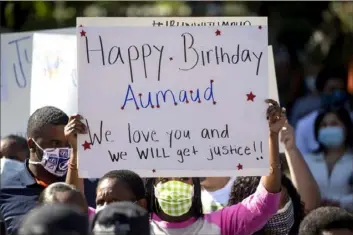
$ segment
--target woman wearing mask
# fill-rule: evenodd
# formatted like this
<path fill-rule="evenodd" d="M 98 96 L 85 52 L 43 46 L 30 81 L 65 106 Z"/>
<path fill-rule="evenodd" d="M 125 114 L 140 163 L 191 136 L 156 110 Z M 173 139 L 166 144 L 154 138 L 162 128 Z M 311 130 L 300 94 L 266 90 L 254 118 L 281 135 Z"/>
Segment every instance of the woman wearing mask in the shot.
<path fill-rule="evenodd" d="M 307 163 L 313 175 L 319 186 L 324 205 L 339 206 L 351 211 L 353 210 L 353 186 L 352 188 L 353 166 L 352 144 L 353 138 L 353 125 L 349 114 L 347 110 L 343 108 L 337 109 L 329 109 L 320 113 L 315 122 L 314 130 L 316 139 L 319 143 L 319 147 L 318 150 L 311 154 L 304 156 Z"/>
<path fill-rule="evenodd" d="M 207 234 L 210 235 L 249 235 L 262 228 L 269 218 L 277 211 L 280 198 L 281 184 L 281 174 L 278 143 L 278 134 L 286 121 L 284 111 L 279 107 L 278 103 L 272 100 L 266 100 L 270 105 L 267 111 L 267 117 L 269 121 L 270 175 L 262 177 L 261 182 L 255 193 L 238 204 L 228 207 L 206 215 L 203 215 L 201 199 L 201 188 L 199 178 L 166 178 L 148 179 L 146 183 L 147 197 L 148 206 L 151 213 L 151 228 L 152 234 L 159 234 L 172 235 L 176 234 L 199 235 Z"/>
<path fill-rule="evenodd" d="M 282 188 L 280 204 L 279 210 L 271 217 L 263 228 L 255 233 L 254 234 L 258 235 L 262 234 L 277 235 L 298 235 L 299 226 L 304 217 L 304 206 L 298 193 L 290 180 L 284 175 L 282 175 Z M 255 193 L 256 189 L 260 182 L 260 177 L 237 177 L 232 187 L 232 192 L 231 190 L 228 206 L 234 205 L 241 202 L 245 198 Z"/>

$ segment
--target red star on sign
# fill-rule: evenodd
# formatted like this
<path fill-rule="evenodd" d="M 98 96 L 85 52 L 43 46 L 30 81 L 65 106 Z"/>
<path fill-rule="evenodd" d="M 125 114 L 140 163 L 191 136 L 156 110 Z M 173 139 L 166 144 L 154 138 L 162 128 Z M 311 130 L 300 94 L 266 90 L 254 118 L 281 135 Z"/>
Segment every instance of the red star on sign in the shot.
<path fill-rule="evenodd" d="M 245 95 L 247 95 L 247 101 L 252 101 L 253 102 L 255 97 L 257 96 L 255 95 L 251 92 Z"/>
<path fill-rule="evenodd" d="M 216 33 L 215 31 L 216 36 L 220 36 L 221 35 L 221 31 L 217 29 Z"/>
<path fill-rule="evenodd" d="M 154 173 L 157 171 L 154 169 L 151 171 Z"/>
<path fill-rule="evenodd" d="M 261 30 L 262 28 L 261 24 L 260 26 L 257 27 Z"/>
<path fill-rule="evenodd" d="M 83 145 L 82 143 L 82 145 L 84 149 L 84 150 L 88 149 L 92 149 L 90 148 L 91 144 L 90 142 L 89 144 L 86 140 Z"/>
<path fill-rule="evenodd" d="M 86 36 L 86 33 L 83 29 L 80 33 L 81 37 Z"/>
<path fill-rule="evenodd" d="M 237 167 L 238 170 L 242 170 L 243 169 L 243 165 L 240 164 L 240 162 L 237 166 Z"/>

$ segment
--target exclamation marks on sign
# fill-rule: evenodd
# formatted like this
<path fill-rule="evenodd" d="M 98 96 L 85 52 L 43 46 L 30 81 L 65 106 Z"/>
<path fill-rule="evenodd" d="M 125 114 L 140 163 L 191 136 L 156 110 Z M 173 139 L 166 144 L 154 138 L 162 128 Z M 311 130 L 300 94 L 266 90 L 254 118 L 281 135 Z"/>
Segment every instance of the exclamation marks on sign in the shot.
<path fill-rule="evenodd" d="M 259 147 L 260 152 L 260 156 L 255 159 L 259 160 L 262 160 L 263 158 L 263 144 L 261 140 L 258 146 L 257 146 L 255 141 L 254 140 L 253 145 L 254 152 L 257 152 L 257 148 L 255 147 Z"/>

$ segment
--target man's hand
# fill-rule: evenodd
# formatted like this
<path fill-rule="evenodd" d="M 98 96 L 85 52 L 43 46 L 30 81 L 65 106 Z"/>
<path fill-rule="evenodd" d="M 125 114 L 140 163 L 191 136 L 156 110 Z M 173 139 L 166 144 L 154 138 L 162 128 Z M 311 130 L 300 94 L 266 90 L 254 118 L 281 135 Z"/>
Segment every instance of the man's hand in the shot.
<path fill-rule="evenodd" d="M 79 115 L 73 115 L 75 116 L 70 116 L 68 124 L 65 127 L 65 136 L 73 150 L 77 150 L 77 134 L 85 134 L 86 132 L 86 126 L 81 121 L 82 117 Z"/>

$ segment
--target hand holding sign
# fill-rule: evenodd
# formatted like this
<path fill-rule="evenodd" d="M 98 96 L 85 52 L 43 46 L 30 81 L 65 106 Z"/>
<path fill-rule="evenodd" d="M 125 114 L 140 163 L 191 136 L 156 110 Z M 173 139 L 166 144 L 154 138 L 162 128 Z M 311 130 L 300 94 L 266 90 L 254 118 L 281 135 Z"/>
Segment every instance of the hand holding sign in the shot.
<path fill-rule="evenodd" d="M 267 99 L 265 102 L 269 104 L 269 106 L 267 110 L 267 117 L 269 124 L 270 132 L 274 134 L 278 134 L 282 129 L 284 125 L 287 121 L 285 113 L 285 108 L 280 108 L 279 103 L 271 99 Z"/>
<path fill-rule="evenodd" d="M 73 149 L 75 151 L 77 151 L 77 134 L 85 134 L 86 132 L 86 127 L 81 121 L 82 117 L 79 115 L 74 115 L 69 118 L 69 122 L 68 123 L 65 127 L 64 134 L 65 132 L 65 136 L 68 141 L 70 145 Z"/>

